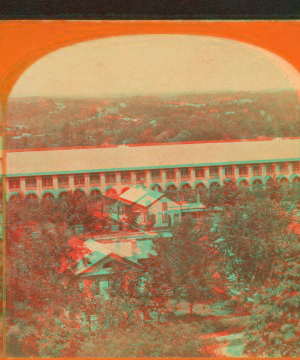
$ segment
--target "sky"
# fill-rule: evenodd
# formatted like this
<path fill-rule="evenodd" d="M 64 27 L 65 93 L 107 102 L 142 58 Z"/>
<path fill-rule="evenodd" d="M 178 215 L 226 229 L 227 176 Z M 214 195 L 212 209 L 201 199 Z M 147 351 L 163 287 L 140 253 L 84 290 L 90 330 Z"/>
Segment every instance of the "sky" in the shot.
<path fill-rule="evenodd" d="M 134 36 L 115 37 L 84 42 L 60 49 L 42 58 L 26 70 L 13 88 L 11 96 L 90 97 L 120 95 L 136 95 L 204 92 L 219 91 L 254 91 L 292 89 L 300 89 L 300 75 L 289 63 L 277 56 L 262 49 L 234 41 L 203 36 L 169 35 L 143 35 Z"/>

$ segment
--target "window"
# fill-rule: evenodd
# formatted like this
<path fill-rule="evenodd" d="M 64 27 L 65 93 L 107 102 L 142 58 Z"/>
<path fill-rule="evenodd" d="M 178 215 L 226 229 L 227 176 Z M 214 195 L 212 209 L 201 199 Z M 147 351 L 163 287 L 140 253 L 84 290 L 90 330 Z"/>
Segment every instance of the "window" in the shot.
<path fill-rule="evenodd" d="M 268 175 L 274 174 L 273 173 L 273 164 L 266 164 L 265 166 L 267 176 Z"/>
<path fill-rule="evenodd" d="M 27 177 L 25 181 L 26 185 L 26 189 L 35 189 L 37 185 L 36 178 L 37 177 Z"/>
<path fill-rule="evenodd" d="M 57 177 L 58 181 L 58 187 L 62 188 L 63 187 L 68 187 L 69 185 L 69 176 L 67 175 L 61 175 Z"/>
<path fill-rule="evenodd" d="M 252 164 L 252 172 L 254 176 L 260 176 L 261 174 L 260 169 L 260 165 L 258 164 Z"/>
<path fill-rule="evenodd" d="M 127 172 L 122 172 L 121 175 L 121 183 L 124 184 L 131 183 L 131 174 L 128 170 Z"/>
<path fill-rule="evenodd" d="M 278 169 L 281 174 L 287 173 L 286 172 L 286 163 L 284 162 L 280 163 L 278 163 Z"/>
<path fill-rule="evenodd" d="M 240 165 L 238 168 L 239 172 L 239 176 L 247 176 L 247 166 L 245 165 Z"/>
<path fill-rule="evenodd" d="M 181 179 L 189 179 L 190 175 L 190 170 L 187 168 L 183 168 L 185 169 L 180 169 L 180 175 Z"/>
<path fill-rule="evenodd" d="M 110 173 L 105 175 L 105 180 L 106 184 L 115 184 L 116 182 L 116 175 L 114 173 Z"/>
<path fill-rule="evenodd" d="M 299 162 L 292 162 L 292 172 L 295 173 L 299 173 Z"/>
<path fill-rule="evenodd" d="M 151 173 L 151 179 L 154 180 L 160 180 L 160 170 L 152 170 Z"/>
<path fill-rule="evenodd" d="M 177 225 L 179 224 L 179 215 L 178 214 L 174 214 L 174 224 Z"/>
<path fill-rule="evenodd" d="M 162 203 L 162 209 L 163 211 L 167 211 L 168 209 L 168 203 Z"/>
<path fill-rule="evenodd" d="M 232 176 L 233 174 L 233 167 L 231 166 L 225 166 L 225 176 Z"/>
<path fill-rule="evenodd" d="M 172 180 L 176 178 L 175 170 L 173 169 L 170 169 L 166 170 L 166 179 L 168 180 Z"/>
<path fill-rule="evenodd" d="M 81 278 L 78 282 L 78 283 L 79 288 L 82 292 L 84 288 L 83 280 Z"/>
<path fill-rule="evenodd" d="M 92 290 L 94 295 L 99 295 L 100 293 L 100 288 L 99 279 L 92 279 Z"/>
<path fill-rule="evenodd" d="M 101 294 L 106 295 L 106 294 L 109 289 L 109 281 L 100 281 L 100 290 Z"/>
<path fill-rule="evenodd" d="M 152 214 L 152 224 L 155 224 L 156 222 L 156 215 L 154 214 Z"/>
<path fill-rule="evenodd" d="M 45 188 L 52 188 L 53 186 L 53 180 L 52 176 L 43 176 L 42 179 L 42 187 Z"/>
<path fill-rule="evenodd" d="M 89 179 L 90 177 L 90 183 L 91 185 L 95 185 L 100 184 L 100 174 L 98 173 L 92 173 L 94 174 L 90 174 Z"/>
<path fill-rule="evenodd" d="M 215 166 L 216 167 L 210 167 L 209 169 L 209 173 L 211 178 L 219 178 L 219 168 Z"/>
<path fill-rule="evenodd" d="M 77 186 L 84 186 L 85 182 L 84 175 L 82 174 L 78 174 L 80 175 L 74 175 L 74 185 Z"/>
<path fill-rule="evenodd" d="M 9 190 L 21 189 L 20 188 L 20 179 L 18 178 L 12 178 L 10 179 L 9 180 Z"/>
<path fill-rule="evenodd" d="M 146 172 L 144 171 L 140 171 L 136 172 L 136 181 L 138 182 L 142 182 L 146 181 Z"/>
<path fill-rule="evenodd" d="M 195 177 L 198 178 L 204 178 L 205 176 L 205 169 L 203 168 L 196 168 L 195 171 Z"/>

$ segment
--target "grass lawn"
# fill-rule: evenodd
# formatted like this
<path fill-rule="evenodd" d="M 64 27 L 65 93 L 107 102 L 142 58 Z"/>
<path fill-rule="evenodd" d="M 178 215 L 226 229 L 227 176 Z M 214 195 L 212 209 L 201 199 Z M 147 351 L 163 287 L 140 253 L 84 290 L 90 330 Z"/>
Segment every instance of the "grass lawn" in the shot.
<path fill-rule="evenodd" d="M 207 309 L 205 306 L 196 305 L 195 310 L 196 314 L 191 315 L 185 312 L 186 305 L 183 302 L 175 314 L 171 313 L 165 314 L 161 317 L 160 321 L 152 320 L 141 323 L 130 324 L 125 327 L 111 329 L 100 334 L 97 330 L 93 332 L 82 348 L 81 352 L 77 355 L 84 356 L 111 357 L 171 357 L 194 356 L 211 357 L 217 356 L 219 346 L 224 357 L 225 351 L 221 346 L 225 344 L 227 349 L 231 341 L 236 342 L 236 338 L 235 334 L 239 334 L 243 329 L 246 318 L 227 313 L 214 315 L 212 310 Z M 241 355 L 242 348 L 235 351 L 233 347 L 231 347 L 233 354 Z M 241 347 L 241 344 L 236 345 L 232 345 Z"/>

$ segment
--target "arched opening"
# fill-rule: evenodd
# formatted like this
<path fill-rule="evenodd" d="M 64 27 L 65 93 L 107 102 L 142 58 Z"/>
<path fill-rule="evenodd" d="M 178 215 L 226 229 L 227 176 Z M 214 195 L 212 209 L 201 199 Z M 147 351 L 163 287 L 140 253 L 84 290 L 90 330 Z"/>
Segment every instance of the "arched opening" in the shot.
<path fill-rule="evenodd" d="M 44 194 L 42 198 L 44 200 L 51 200 L 49 201 L 54 200 L 54 195 L 51 193 L 48 192 Z"/>
<path fill-rule="evenodd" d="M 271 191 L 274 187 L 274 180 L 271 178 L 269 178 L 266 182 L 265 184 L 266 188 L 267 191 Z"/>
<path fill-rule="evenodd" d="M 38 200 L 38 196 L 35 194 L 28 194 L 25 199 L 26 202 L 30 202 L 33 201 L 37 202 Z"/>
<path fill-rule="evenodd" d="M 27 76 L 21 76 L 15 84 L 11 95 L 15 96 L 26 93 L 43 92 L 32 96 L 53 95 L 54 88 L 63 97 L 78 95 L 79 89 L 81 96 L 91 95 L 91 88 L 97 94 L 113 94 L 117 89 L 123 93 L 132 93 L 134 85 L 136 94 L 143 91 L 146 83 L 150 91 L 155 90 L 162 93 L 169 93 L 177 88 L 184 92 L 208 91 L 223 90 L 237 91 L 241 89 L 259 91 L 261 87 L 266 89 L 273 88 L 291 88 L 291 84 L 299 78 L 299 74 L 284 60 L 276 55 L 261 48 L 249 44 L 213 34 L 204 34 L 200 32 L 196 35 L 157 34 L 147 35 L 137 34 L 133 36 L 119 36 L 95 39 L 74 43 L 70 46 L 63 47 L 41 58 L 28 69 Z M 136 143 L 138 137 L 146 142 L 149 137 L 154 141 L 156 136 L 161 142 L 169 138 L 176 142 L 190 141 L 195 135 L 178 125 L 178 131 L 170 124 L 172 131 L 166 130 L 154 135 L 151 129 L 146 129 L 142 138 L 128 131 L 128 137 L 117 140 L 108 137 L 112 144 L 118 141 L 122 144 Z M 111 81 L 100 81 L 94 72 L 99 70 L 100 79 L 103 73 L 94 66 L 103 52 L 107 55 L 104 60 L 104 65 L 111 77 Z M 95 104 L 94 109 L 88 110 L 76 115 L 76 120 L 82 121 L 82 115 L 89 117 L 92 113 L 93 122 L 101 122 L 101 112 Z M 94 136 L 83 136 L 79 133 L 73 139 L 69 138 L 65 146 L 74 146 L 75 139 L 89 146 L 95 142 Z M 133 66 L 131 59 L 135 58 L 138 63 L 147 63 L 147 56 L 151 56 L 153 67 L 157 70 L 155 75 L 161 81 L 156 81 L 154 73 L 143 70 L 144 66 Z M 122 66 L 118 66 L 114 63 L 123 47 L 130 56 L 122 57 Z M 123 64 L 134 80 L 130 83 L 120 75 Z M 205 50 L 212 60 L 210 68 L 206 69 L 207 63 L 200 58 Z M 251 75 L 260 79 L 258 83 L 252 82 L 248 72 L 251 65 Z M 224 174 L 231 177 L 232 170 L 228 165 Z M 212 72 L 213 80 L 208 77 L 202 77 L 208 70 Z M 193 77 L 197 81 L 186 82 L 186 76 Z M 71 58 L 77 66 L 68 66 Z M 101 137 L 101 145 L 105 143 L 107 138 Z M 143 46 L 148 46 L 149 51 L 143 52 Z M 61 76 L 62 70 L 68 68 L 63 77 Z M 164 55 L 165 61 L 160 57 L 164 48 Z M 219 176 L 217 172 L 212 174 L 212 178 Z M 176 77 L 171 71 L 176 68 Z M 68 126 L 63 130 L 69 134 Z M 80 128 L 75 124 L 73 130 Z M 113 124 L 114 120 L 106 119 Z M 68 86 L 71 81 L 74 86 Z M 194 62 L 195 57 L 200 61 Z M 71 121 L 75 123 L 75 117 Z M 112 113 L 116 110 L 110 109 Z M 66 136 L 61 138 L 65 140 Z"/>
<path fill-rule="evenodd" d="M 117 191 L 113 188 L 108 189 L 105 193 L 105 195 L 113 196 L 117 196 Z"/>
<path fill-rule="evenodd" d="M 287 193 L 289 190 L 289 183 L 287 179 L 286 178 L 282 178 L 277 180 L 280 190 L 281 191 L 284 193 Z"/>
<path fill-rule="evenodd" d="M 263 184 L 261 180 L 259 179 L 257 179 L 253 181 L 252 186 L 252 190 L 255 191 L 261 191 L 263 188 Z"/>
<path fill-rule="evenodd" d="M 96 189 L 92 190 L 90 194 L 90 198 L 92 202 L 98 202 L 101 198 L 101 194 L 100 190 Z"/>
<path fill-rule="evenodd" d="M 177 193 L 178 193 L 176 186 L 173 184 L 171 184 L 166 187 L 165 196 L 174 201 L 176 201 L 177 197 Z"/>
<path fill-rule="evenodd" d="M 43 195 L 41 203 L 41 207 L 43 211 L 44 214 L 48 216 L 52 215 L 52 214 L 54 210 L 55 202 L 54 204 L 55 199 L 53 194 L 49 192 L 48 192 Z"/>
<path fill-rule="evenodd" d="M 192 189 L 191 185 L 187 184 L 183 184 L 180 189 L 181 199 L 183 201 L 190 201 L 192 194 Z"/>
<path fill-rule="evenodd" d="M 176 192 L 177 190 L 176 186 L 172 184 L 170 185 L 168 185 L 166 189 L 166 192 Z"/>
<path fill-rule="evenodd" d="M 292 194 L 293 200 L 298 202 L 299 204 L 300 196 L 300 179 L 299 177 L 295 177 L 292 182 Z"/>
<path fill-rule="evenodd" d="M 299 177 L 295 177 L 292 182 L 292 187 L 293 189 L 298 190 L 300 189 L 300 179 Z"/>
<path fill-rule="evenodd" d="M 212 193 L 217 192 L 220 188 L 220 184 L 217 182 L 213 182 L 211 183 L 209 189 L 211 194 Z"/>
<path fill-rule="evenodd" d="M 76 197 L 85 197 L 85 193 L 84 190 L 83 190 L 79 188 L 77 188 L 76 190 L 75 188 L 74 195 Z"/>
<path fill-rule="evenodd" d="M 201 193 L 205 191 L 206 189 L 205 185 L 202 183 L 198 183 L 195 188 L 195 189 L 197 193 Z"/>
<path fill-rule="evenodd" d="M 28 194 L 25 198 L 25 204 L 27 208 L 31 210 L 36 209 L 39 205 L 39 200 L 37 195 L 32 193 L 30 194 Z"/>
<path fill-rule="evenodd" d="M 151 190 L 158 191 L 158 192 L 162 192 L 162 187 L 158 184 L 154 184 L 151 186 Z"/>
<path fill-rule="evenodd" d="M 245 180 L 241 180 L 238 185 L 239 189 L 243 191 L 244 190 L 248 189 L 248 182 Z"/>
<path fill-rule="evenodd" d="M 69 197 L 69 192 L 67 191 L 63 191 L 59 193 L 58 198 L 61 200 L 67 200 Z"/>
<path fill-rule="evenodd" d="M 9 201 L 10 204 L 19 204 L 21 201 L 21 197 L 19 193 L 17 194 L 13 194 L 15 195 L 10 196 Z"/>

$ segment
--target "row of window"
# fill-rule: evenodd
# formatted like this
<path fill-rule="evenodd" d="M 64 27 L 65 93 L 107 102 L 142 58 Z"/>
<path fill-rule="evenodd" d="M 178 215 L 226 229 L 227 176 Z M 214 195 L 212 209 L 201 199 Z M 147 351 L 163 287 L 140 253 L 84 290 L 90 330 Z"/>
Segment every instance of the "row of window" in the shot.
<path fill-rule="evenodd" d="M 254 176 L 260 176 L 263 172 L 263 166 L 265 166 L 265 173 L 270 176 L 276 172 L 283 174 L 288 173 L 288 163 L 283 162 L 276 165 L 272 163 L 264 164 L 254 164 L 250 165 Z M 193 169 L 185 168 L 179 169 L 179 176 L 181 180 L 189 180 L 191 175 L 191 171 L 194 171 L 195 179 L 205 178 L 205 167 L 199 167 Z M 69 186 L 69 175 L 57 175 L 58 188 L 64 188 Z M 35 189 L 37 186 L 37 177 L 25 177 L 25 183 L 26 189 Z M 42 188 L 53 188 L 53 176 L 42 176 Z M 121 172 L 121 184 L 128 184 L 132 182 L 132 174 L 130 171 Z M 150 177 L 152 182 L 157 182 L 161 181 L 162 170 L 150 170 Z M 238 176 L 248 176 L 249 169 L 249 165 L 237 165 L 237 172 Z M 83 174 L 74 175 L 74 186 L 85 186 L 85 178 Z M 20 178 L 11 178 L 9 181 L 9 189 L 11 190 L 20 189 Z M 100 173 L 94 173 L 89 175 L 89 180 L 91 186 L 100 184 Z M 107 173 L 105 176 L 105 183 L 111 185 L 116 184 L 116 173 Z M 220 168 L 217 166 L 209 167 L 209 178 L 219 178 Z M 146 181 L 146 171 L 135 171 L 136 182 L 140 183 Z M 167 169 L 165 172 L 166 180 L 176 180 L 176 169 Z M 225 177 L 230 177 L 234 175 L 234 170 L 233 166 L 224 166 L 224 173 Z M 299 173 L 299 162 L 292 162 L 292 173 Z"/>

